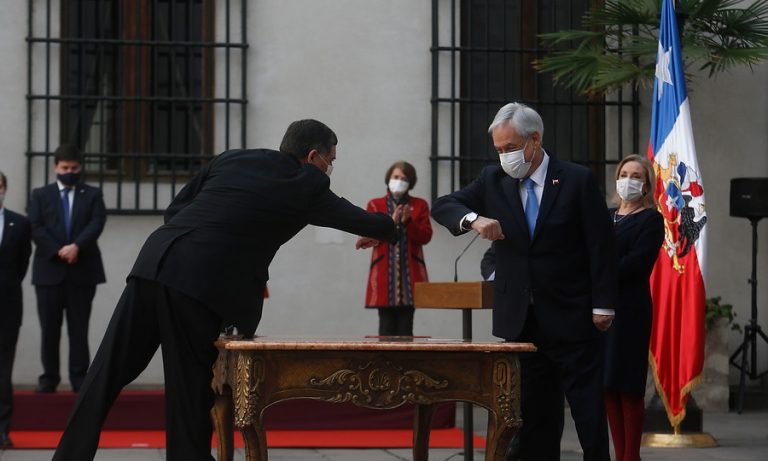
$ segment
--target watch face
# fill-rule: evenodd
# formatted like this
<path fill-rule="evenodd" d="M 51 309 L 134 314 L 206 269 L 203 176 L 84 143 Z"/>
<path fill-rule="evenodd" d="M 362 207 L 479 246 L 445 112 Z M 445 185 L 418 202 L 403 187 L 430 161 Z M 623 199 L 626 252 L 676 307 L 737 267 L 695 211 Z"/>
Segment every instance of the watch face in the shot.
<path fill-rule="evenodd" d="M 479 216 L 475 213 L 471 213 L 466 216 L 462 225 L 462 229 L 463 227 L 465 231 L 471 229 L 471 226 L 478 217 Z"/>

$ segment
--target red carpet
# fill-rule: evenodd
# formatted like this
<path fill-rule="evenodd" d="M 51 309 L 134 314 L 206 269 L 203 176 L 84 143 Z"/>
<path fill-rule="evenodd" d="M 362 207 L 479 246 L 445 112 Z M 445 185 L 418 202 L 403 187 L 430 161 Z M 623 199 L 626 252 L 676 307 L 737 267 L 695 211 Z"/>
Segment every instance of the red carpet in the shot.
<path fill-rule="evenodd" d="M 406 405 L 390 410 L 376 410 L 358 407 L 351 403 L 334 404 L 316 400 L 298 399 L 280 402 L 268 408 L 264 417 L 265 427 L 269 430 L 296 430 L 401 429 L 409 429 L 413 426 L 414 410 L 413 405 Z M 29 431 L 54 431 L 63 429 L 76 397 L 72 392 L 59 392 L 51 394 L 37 394 L 31 391 L 15 391 L 14 396 L 14 410 L 12 430 Z M 163 390 L 126 390 L 120 394 L 105 423 L 104 429 L 122 431 L 165 430 L 164 395 Z M 443 403 L 438 405 L 432 420 L 432 429 L 455 427 L 455 403 Z"/>
<path fill-rule="evenodd" d="M 276 430 L 267 432 L 267 443 L 269 448 L 410 448 L 412 444 L 412 431 L 407 429 L 388 429 L 386 430 Z M 165 431 L 128 431 L 112 430 L 102 432 L 99 448 L 163 448 L 165 444 Z M 16 449 L 51 449 L 56 447 L 62 431 L 14 431 L 10 434 Z M 432 429 L 430 439 L 430 448 L 463 448 L 463 433 L 457 427 L 448 429 Z M 475 434 L 474 447 L 485 448 L 485 440 Z M 235 433 L 235 448 L 243 448 L 243 441 L 239 433 Z"/>

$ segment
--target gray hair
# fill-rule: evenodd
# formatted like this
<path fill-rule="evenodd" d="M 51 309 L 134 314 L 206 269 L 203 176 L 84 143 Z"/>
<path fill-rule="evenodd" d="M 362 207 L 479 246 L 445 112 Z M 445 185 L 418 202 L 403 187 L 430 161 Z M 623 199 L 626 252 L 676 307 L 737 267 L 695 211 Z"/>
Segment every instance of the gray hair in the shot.
<path fill-rule="evenodd" d="M 520 135 L 526 138 L 530 137 L 532 133 L 538 132 L 542 140 L 544 129 L 543 122 L 540 115 L 533 109 L 523 104 L 514 102 L 507 104 L 500 108 L 489 127 L 488 132 L 491 133 L 493 129 L 505 123 L 509 123 Z"/>

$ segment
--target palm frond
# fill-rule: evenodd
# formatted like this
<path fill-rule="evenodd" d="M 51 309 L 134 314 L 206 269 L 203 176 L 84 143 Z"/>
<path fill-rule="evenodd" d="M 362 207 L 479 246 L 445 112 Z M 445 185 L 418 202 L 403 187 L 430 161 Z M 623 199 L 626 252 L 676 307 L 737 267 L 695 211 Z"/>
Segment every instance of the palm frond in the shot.
<path fill-rule="evenodd" d="M 580 29 L 567 30 L 540 35 L 542 47 L 550 51 L 534 63 L 539 72 L 551 72 L 555 82 L 588 94 L 609 92 L 630 82 L 637 84 L 653 82 L 658 39 L 661 0 L 605 0 L 602 6 L 594 7 L 584 15 Z M 742 0 L 680 0 L 679 7 L 685 68 L 707 71 L 710 77 L 738 66 L 752 66 L 768 58 L 768 0 L 756 0 L 745 6 Z M 686 72 L 686 79 L 690 81 L 691 75 Z"/>

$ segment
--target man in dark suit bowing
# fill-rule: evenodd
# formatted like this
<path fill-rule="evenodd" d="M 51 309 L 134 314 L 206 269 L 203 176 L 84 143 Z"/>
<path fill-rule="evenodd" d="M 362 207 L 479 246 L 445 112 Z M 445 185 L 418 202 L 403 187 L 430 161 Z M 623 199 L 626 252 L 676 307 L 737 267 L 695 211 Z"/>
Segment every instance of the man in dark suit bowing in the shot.
<path fill-rule="evenodd" d="M 35 287 L 41 331 L 41 359 L 44 373 L 38 379 L 37 392 L 55 392 L 60 381 L 59 350 L 62 323 L 65 316 L 69 341 L 69 380 L 74 391 L 78 391 L 85 377 L 90 361 L 88 334 L 90 315 L 97 284 L 106 282 L 100 251 L 97 242 L 106 222 L 106 212 L 101 190 L 81 183 L 82 154 L 75 145 L 61 145 L 54 154 L 54 168 L 58 181 L 32 191 L 29 207 L 29 217 L 32 227 L 32 236 L 36 247 L 33 259 L 32 282 Z"/>
<path fill-rule="evenodd" d="M 586 460 L 609 461 L 608 438 L 602 391 L 600 333 L 608 328 L 613 318 L 616 292 L 616 260 L 612 230 L 605 202 L 588 168 L 552 158 L 542 147 L 543 123 L 538 113 L 524 104 L 512 103 L 501 108 L 489 128 L 495 148 L 499 154 L 500 165 L 485 168 L 477 179 L 465 188 L 436 200 L 431 216 L 456 235 L 473 230 L 494 243 L 496 258 L 493 322 L 493 334 L 510 341 L 529 341 L 536 344 L 538 352 L 521 355 L 522 403 L 523 426 L 520 437 L 520 457 L 526 461 L 559 461 L 563 414 L 563 392 L 568 400 Z"/>
<path fill-rule="evenodd" d="M 27 218 L 4 207 L 7 184 L 7 177 L 0 171 L 0 449 L 13 447 L 9 434 L 10 422 L 13 410 L 12 372 L 17 341 L 22 320 L 23 307 L 22 300 L 22 282 L 27 271 L 31 249 L 31 228 Z"/>
<path fill-rule="evenodd" d="M 308 224 L 330 227 L 372 238 L 390 239 L 395 229 L 390 216 L 366 212 L 331 192 L 329 176 L 336 156 L 337 137 L 329 127 L 313 119 L 293 122 L 286 131 L 279 152 L 265 149 L 227 151 L 215 157 L 180 191 L 167 210 L 164 224 L 150 235 L 139 254 L 76 403 L 53 459 L 62 461 L 94 459 L 102 423 L 119 392 L 146 367 L 159 345 L 162 349 L 166 395 L 167 460 L 174 461 L 211 461 L 212 368 L 218 353 L 213 345 L 225 321 L 234 324 L 240 333 L 251 337 L 259 323 L 269 265 L 279 248 Z"/>

